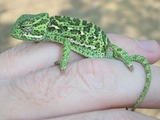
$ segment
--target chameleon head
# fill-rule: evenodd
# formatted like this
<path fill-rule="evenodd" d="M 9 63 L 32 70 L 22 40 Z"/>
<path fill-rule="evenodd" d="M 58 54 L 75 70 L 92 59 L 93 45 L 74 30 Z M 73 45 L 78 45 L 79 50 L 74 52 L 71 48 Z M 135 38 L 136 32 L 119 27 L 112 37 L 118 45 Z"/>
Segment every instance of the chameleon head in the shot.
<path fill-rule="evenodd" d="M 49 22 L 49 15 L 46 13 L 42 13 L 38 14 L 25 14 L 19 17 L 15 23 L 14 24 L 11 31 L 11 36 L 18 39 L 25 40 L 35 41 L 36 42 L 44 39 L 44 37 L 47 31 L 47 27 Z"/>

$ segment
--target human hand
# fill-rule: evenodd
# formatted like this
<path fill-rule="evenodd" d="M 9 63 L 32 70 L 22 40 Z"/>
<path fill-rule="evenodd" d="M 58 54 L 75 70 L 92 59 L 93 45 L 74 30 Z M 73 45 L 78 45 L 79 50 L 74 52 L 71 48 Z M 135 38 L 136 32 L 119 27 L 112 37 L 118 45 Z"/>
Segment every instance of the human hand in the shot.
<path fill-rule="evenodd" d="M 53 66 L 55 61 L 57 61 L 61 56 L 62 50 L 62 46 L 56 43 L 44 42 L 35 43 L 25 42 L 17 46 L 0 54 L 0 67 L 1 65 L 0 74 L 0 115 L 2 119 L 44 119 L 48 118 L 56 120 L 67 120 L 86 119 L 90 120 L 97 119 L 124 119 L 142 119 L 153 120 L 154 118 L 147 117 L 137 113 L 119 109 L 120 108 L 132 107 L 138 98 L 144 86 L 145 80 L 145 73 L 143 67 L 139 64 L 135 62 L 133 63 L 134 67 L 134 72 L 130 72 L 122 62 L 117 60 L 104 59 L 92 59 L 90 58 L 84 59 L 84 57 L 76 53 L 72 52 L 70 56 L 70 62 L 64 75 L 60 73 L 58 66 Z M 136 41 L 126 36 L 109 34 L 110 41 L 129 52 L 130 55 L 135 54 L 139 54 L 145 56 L 151 64 L 155 63 L 160 57 L 160 47 L 155 41 Z M 160 83 L 159 78 L 160 72 L 160 68 L 152 65 L 152 79 L 150 89 L 141 105 L 138 107 L 149 108 L 160 108 Z M 66 117 L 65 115 L 71 115 Z"/>

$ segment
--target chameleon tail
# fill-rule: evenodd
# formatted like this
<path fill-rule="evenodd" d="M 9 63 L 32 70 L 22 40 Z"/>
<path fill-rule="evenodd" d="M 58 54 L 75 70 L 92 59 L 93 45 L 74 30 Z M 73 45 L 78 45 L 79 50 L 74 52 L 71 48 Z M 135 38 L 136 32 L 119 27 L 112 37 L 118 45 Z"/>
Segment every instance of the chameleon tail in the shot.
<path fill-rule="evenodd" d="M 151 69 L 150 65 L 148 61 L 145 57 L 137 55 L 133 55 L 135 56 L 131 56 L 131 58 L 132 60 L 137 62 L 143 65 L 144 69 L 146 73 L 146 80 L 143 91 L 142 92 L 139 98 L 136 102 L 132 109 L 130 110 L 132 111 L 136 111 L 134 110 L 138 107 L 139 103 L 140 105 L 148 91 L 151 81 Z"/>

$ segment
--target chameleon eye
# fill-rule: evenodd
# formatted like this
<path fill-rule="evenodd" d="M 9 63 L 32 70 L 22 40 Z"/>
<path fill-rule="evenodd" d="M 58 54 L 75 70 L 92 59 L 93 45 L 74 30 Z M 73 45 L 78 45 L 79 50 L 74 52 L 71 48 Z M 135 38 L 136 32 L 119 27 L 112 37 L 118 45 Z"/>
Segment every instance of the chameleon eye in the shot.
<path fill-rule="evenodd" d="M 30 32 L 28 33 L 32 32 L 32 27 L 31 26 L 21 25 L 20 27 L 23 32 L 28 32 L 26 33 Z"/>
<path fill-rule="evenodd" d="M 26 26 L 21 26 L 22 29 L 26 28 L 24 27 Z"/>
<path fill-rule="evenodd" d="M 20 28 L 23 30 L 27 29 L 26 28 L 26 26 L 24 25 L 20 25 Z"/>

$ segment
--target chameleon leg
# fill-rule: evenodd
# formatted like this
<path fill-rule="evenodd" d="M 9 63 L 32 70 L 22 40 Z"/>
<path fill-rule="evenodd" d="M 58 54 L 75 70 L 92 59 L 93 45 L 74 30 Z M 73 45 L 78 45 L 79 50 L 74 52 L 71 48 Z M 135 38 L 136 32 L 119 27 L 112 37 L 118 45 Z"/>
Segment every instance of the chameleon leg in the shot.
<path fill-rule="evenodd" d="M 149 63 L 145 57 L 138 55 L 133 55 L 135 56 L 131 56 L 131 60 L 134 61 L 138 62 L 138 63 L 142 64 L 142 65 L 144 68 L 146 75 L 146 80 L 143 91 L 142 92 L 139 98 L 135 104 L 132 108 L 131 111 L 136 111 L 134 110 L 138 107 L 139 103 L 140 105 L 141 103 L 145 97 L 149 89 L 151 81 L 151 68 Z"/>
<path fill-rule="evenodd" d="M 130 71 L 133 71 L 134 69 L 132 63 L 132 61 L 130 57 L 126 51 L 122 49 L 115 45 L 111 44 L 107 49 L 110 49 L 108 48 L 112 49 L 113 53 L 113 58 L 120 60 L 127 66 Z"/>
<path fill-rule="evenodd" d="M 70 47 L 71 49 L 70 45 L 71 46 L 69 41 L 65 40 L 67 41 L 64 41 L 63 47 L 64 45 L 63 52 L 61 59 L 55 62 L 55 65 L 59 65 L 61 72 L 64 72 L 66 68 L 69 61 L 69 54 L 71 50 Z"/>

